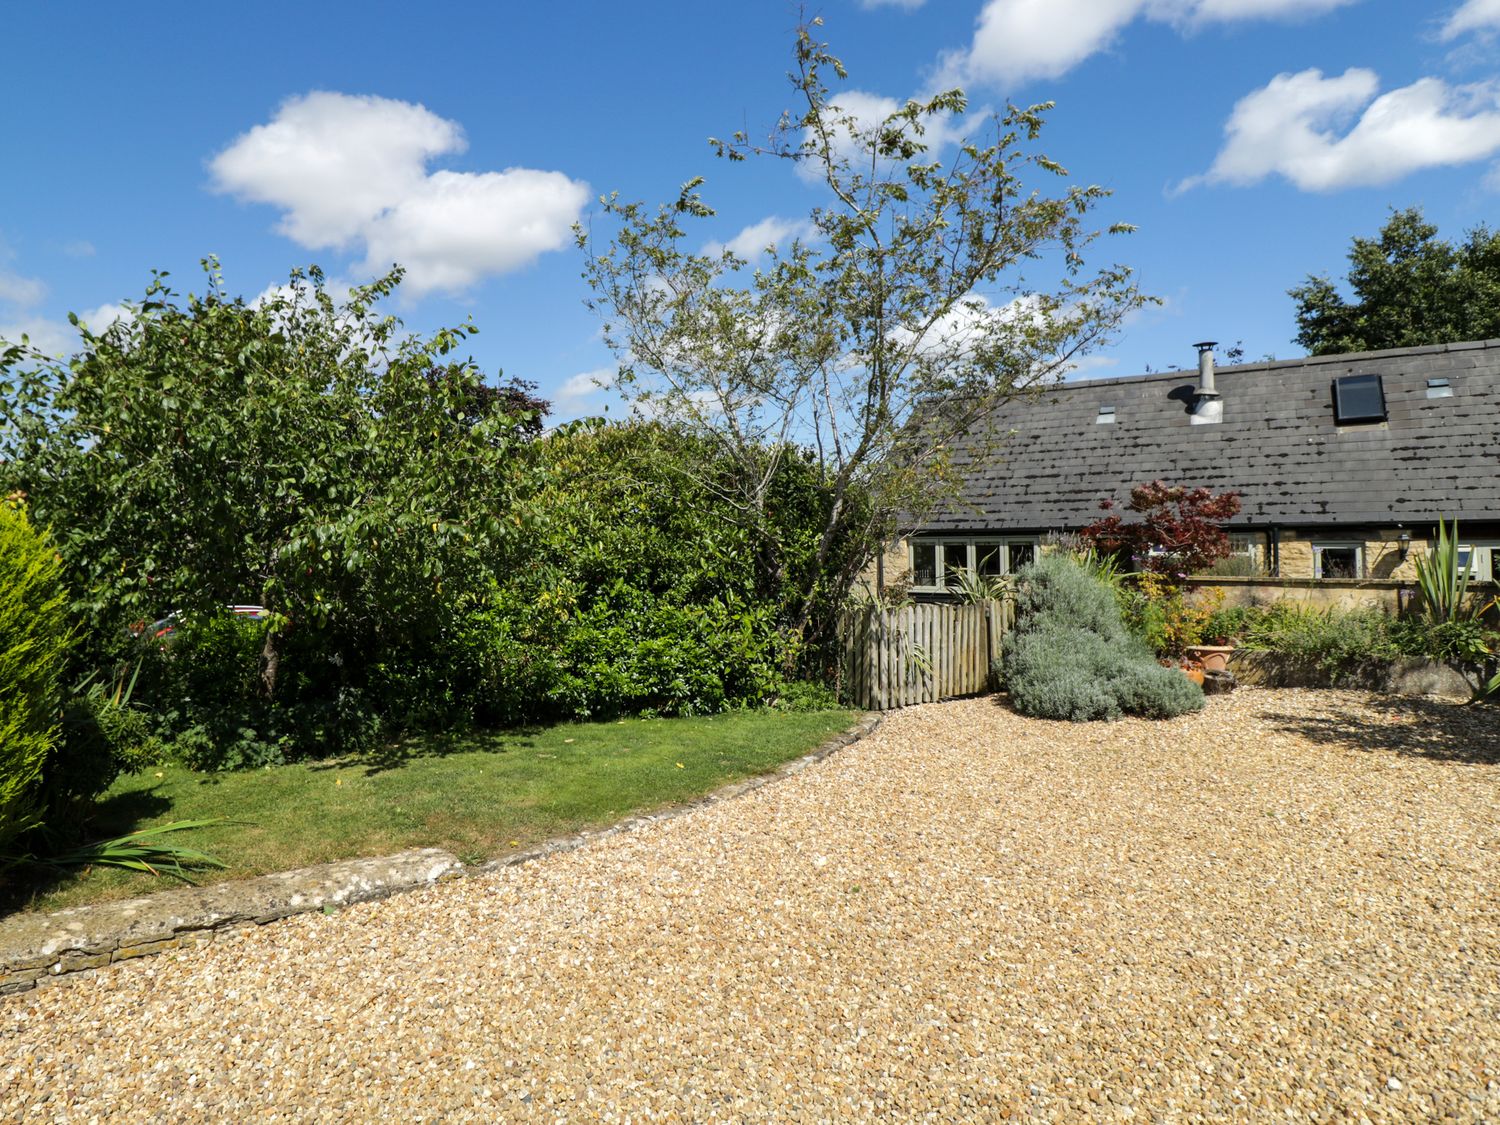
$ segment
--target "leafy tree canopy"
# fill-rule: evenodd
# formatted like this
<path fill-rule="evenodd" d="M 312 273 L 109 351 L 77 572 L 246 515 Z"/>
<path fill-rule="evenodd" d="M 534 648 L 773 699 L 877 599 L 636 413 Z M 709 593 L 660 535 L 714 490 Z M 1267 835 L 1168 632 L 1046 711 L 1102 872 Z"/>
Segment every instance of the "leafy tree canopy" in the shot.
<path fill-rule="evenodd" d="M 674 201 L 655 209 L 609 196 L 602 202 L 612 241 L 579 229 L 592 297 L 620 363 L 618 388 L 645 411 L 683 426 L 710 441 L 733 471 L 708 483 L 706 493 L 739 514 L 767 566 L 785 573 L 783 545 L 767 512 L 781 459 L 794 447 L 809 449 L 826 502 L 789 630 L 803 631 L 818 608 L 834 607 L 880 542 L 954 492 L 950 452 L 957 437 L 984 427 L 998 401 L 1063 371 L 1145 301 L 1125 266 L 1086 271 L 1084 253 L 1100 234 L 1087 225 L 1088 214 L 1109 194 L 1099 186 L 1065 186 L 1066 170 L 1035 147 L 1051 105 L 1007 107 L 947 155 L 930 147 L 931 133 L 951 134 L 968 106 L 962 90 L 947 91 L 868 121 L 842 107 L 830 83 L 846 79 L 844 67 L 814 35 L 817 21 L 798 31 L 792 80 L 797 103 L 761 145 L 742 133 L 710 143 L 719 156 L 735 162 L 757 157 L 781 160 L 818 186 L 825 202 L 811 211 L 804 235 L 767 248 L 755 261 L 705 245 L 693 224 L 713 215 L 694 178 Z M 851 541 L 853 565 L 832 570 L 824 564 Z"/>
<path fill-rule="evenodd" d="M 451 358 L 473 326 L 441 330 L 423 340 L 375 308 L 400 282 L 399 270 L 335 303 L 317 270 L 293 273 L 290 284 L 256 303 L 226 296 L 217 263 L 209 260 L 206 294 L 182 300 L 159 273 L 127 316 L 99 335 L 81 325 L 83 348 L 69 360 L 51 361 L 13 346 L 0 355 L 0 490 L 23 490 L 39 523 L 51 526 L 76 600 L 74 610 L 96 643 L 171 612 L 212 613 L 231 603 L 261 603 L 273 614 L 265 671 L 268 692 L 274 690 L 278 638 L 289 629 L 312 629 L 344 639 L 328 656 L 355 660 L 398 638 L 419 635 L 514 536 L 507 469 L 532 417 L 525 390 L 495 394 L 472 364 Z"/>
<path fill-rule="evenodd" d="M 1419 207 L 1394 212 L 1376 238 L 1353 238 L 1347 284 L 1353 299 L 1346 299 L 1337 284 L 1325 276 L 1309 276 L 1305 283 L 1288 291 L 1297 304 L 1298 342 L 1312 355 L 1345 353 L 1500 337 L 1500 233 L 1482 225 L 1470 230 L 1459 244 L 1439 238 L 1437 227 L 1426 221 Z"/>

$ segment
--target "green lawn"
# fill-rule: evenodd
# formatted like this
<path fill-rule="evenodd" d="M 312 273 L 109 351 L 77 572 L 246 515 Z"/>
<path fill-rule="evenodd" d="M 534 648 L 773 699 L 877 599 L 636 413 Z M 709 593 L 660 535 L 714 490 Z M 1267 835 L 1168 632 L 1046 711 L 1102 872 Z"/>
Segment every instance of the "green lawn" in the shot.
<path fill-rule="evenodd" d="M 178 842 L 209 852 L 230 866 L 195 876 L 201 882 L 238 878 L 350 857 L 379 855 L 419 846 L 445 847 L 467 862 L 483 861 L 548 838 L 692 799 L 734 779 L 759 774 L 810 750 L 854 721 L 851 712 L 788 713 L 761 711 L 682 719 L 633 719 L 609 723 L 568 724 L 535 731 L 414 739 L 378 757 L 283 766 L 239 773 L 202 774 L 164 765 L 120 779 L 102 799 L 90 836 L 104 837 L 175 820 L 226 817 L 235 822 L 180 833 Z M 105 868 L 30 888 L 4 907 L 48 910 L 146 893 L 177 885 L 173 880 Z"/>

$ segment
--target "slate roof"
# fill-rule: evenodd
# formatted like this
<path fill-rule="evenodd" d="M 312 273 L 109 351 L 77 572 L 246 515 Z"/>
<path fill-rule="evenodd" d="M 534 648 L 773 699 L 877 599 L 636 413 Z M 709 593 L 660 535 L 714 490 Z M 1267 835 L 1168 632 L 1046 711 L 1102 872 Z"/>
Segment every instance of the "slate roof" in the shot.
<path fill-rule="evenodd" d="M 1077 528 L 1098 518 L 1101 497 L 1125 500 L 1131 485 L 1155 480 L 1241 492 L 1243 509 L 1234 526 L 1430 523 L 1440 517 L 1500 521 L 1500 344 L 1498 340 L 1220 367 L 1216 379 L 1223 403 L 1223 423 L 1191 426 L 1189 408 L 1197 382 L 1197 370 L 1070 383 L 1004 404 L 997 413 L 999 432 L 1008 434 L 994 451 L 970 467 L 963 497 L 923 524 L 927 531 L 1040 530 Z M 1335 424 L 1331 380 L 1353 374 L 1381 374 L 1389 418 L 1385 423 Z M 1429 378 L 1448 378 L 1453 397 L 1427 398 Z M 954 452 L 962 464 L 984 451 L 973 441 Z M 1115 424 L 1097 424 L 1100 406 L 1115 407 Z"/>

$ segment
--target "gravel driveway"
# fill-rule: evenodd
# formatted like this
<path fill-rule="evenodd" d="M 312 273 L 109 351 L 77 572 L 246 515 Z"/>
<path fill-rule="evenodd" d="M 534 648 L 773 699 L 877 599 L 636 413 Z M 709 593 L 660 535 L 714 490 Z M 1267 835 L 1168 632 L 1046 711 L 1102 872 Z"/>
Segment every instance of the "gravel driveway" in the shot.
<path fill-rule="evenodd" d="M 688 1120 L 1274 1120 L 1498 1120 L 1500 1103 L 1500 716 L 1490 711 L 1348 693 L 1243 690 L 1179 721 L 1072 725 L 1020 719 L 989 698 L 926 706 L 891 715 L 876 735 L 798 775 L 735 800 L 540 862 L 327 916 L 309 915 L 225 936 L 206 948 L 121 965 L 0 1002 L 0 1118 L 7 1120 Z"/>

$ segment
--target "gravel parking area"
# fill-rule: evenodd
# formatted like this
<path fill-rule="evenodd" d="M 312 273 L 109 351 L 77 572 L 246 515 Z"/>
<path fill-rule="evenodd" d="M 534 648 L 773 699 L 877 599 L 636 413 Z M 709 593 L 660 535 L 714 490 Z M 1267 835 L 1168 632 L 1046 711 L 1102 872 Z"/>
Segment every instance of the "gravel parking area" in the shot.
<path fill-rule="evenodd" d="M 226 934 L 208 947 L 115 966 L 0 1003 L 0 1118 L 7 1120 L 835 1120 L 1500 1120 L 1500 714 L 1441 703 L 1329 692 L 1242 690 L 1178 721 L 1072 725 L 1020 719 L 992 698 L 924 706 L 892 715 L 874 736 L 791 778 L 734 800 L 543 861 L 377 903 Z"/>

